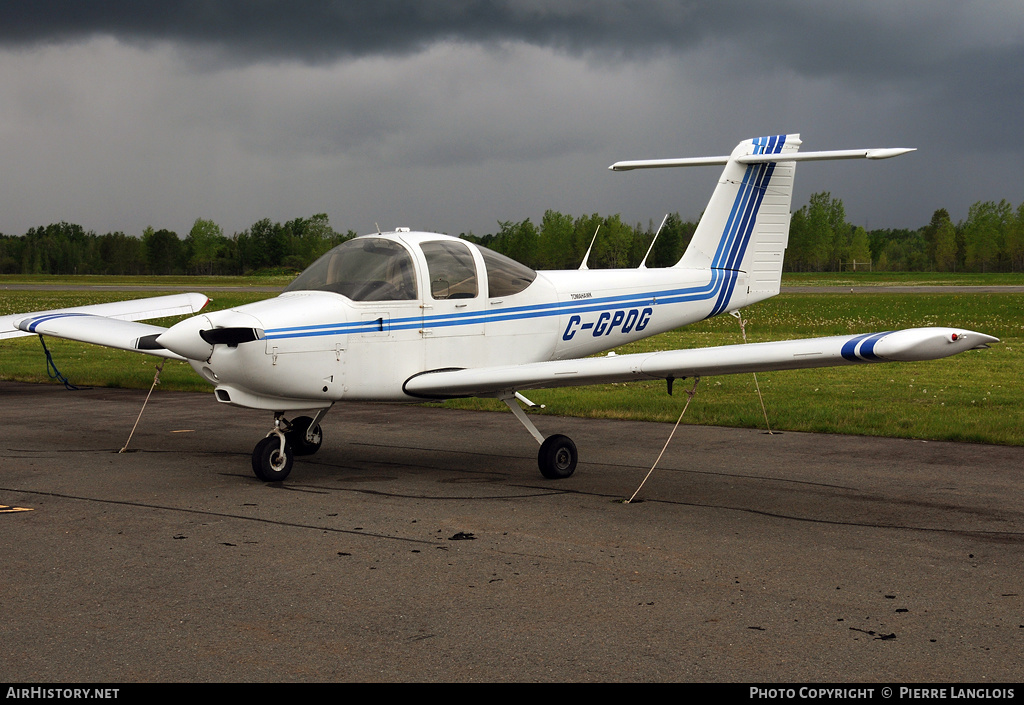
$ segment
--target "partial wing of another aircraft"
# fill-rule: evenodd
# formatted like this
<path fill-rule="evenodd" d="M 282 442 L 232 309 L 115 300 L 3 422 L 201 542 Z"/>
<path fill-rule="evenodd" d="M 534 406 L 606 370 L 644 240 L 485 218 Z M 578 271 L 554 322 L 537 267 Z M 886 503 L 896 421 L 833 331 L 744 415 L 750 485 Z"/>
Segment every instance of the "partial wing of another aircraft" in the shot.
<path fill-rule="evenodd" d="M 31 335 L 48 335 L 120 349 L 145 353 L 184 361 L 186 358 L 166 350 L 154 342 L 156 336 L 164 332 L 165 328 L 135 322 L 140 320 L 196 314 L 210 301 L 204 294 L 185 293 L 38 312 L 17 314 L 0 317 L 0 339 Z"/>

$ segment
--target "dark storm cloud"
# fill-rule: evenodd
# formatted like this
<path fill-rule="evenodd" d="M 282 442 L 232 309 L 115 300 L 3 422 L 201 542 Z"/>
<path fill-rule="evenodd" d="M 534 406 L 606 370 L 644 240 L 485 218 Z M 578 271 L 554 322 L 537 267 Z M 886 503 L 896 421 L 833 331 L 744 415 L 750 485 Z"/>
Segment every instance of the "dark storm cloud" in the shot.
<path fill-rule="evenodd" d="M 0 41 L 9 44 L 57 42 L 107 34 L 128 41 L 160 41 L 217 47 L 252 58 L 290 58 L 314 62 L 350 56 L 415 52 L 434 42 L 452 40 L 476 43 L 516 41 L 580 52 L 638 55 L 647 52 L 684 50 L 708 40 L 728 40 L 757 59 L 749 70 L 758 71 L 765 65 L 785 64 L 807 73 L 912 73 L 954 52 L 963 39 L 962 13 L 949 11 L 963 3 L 931 2 L 896 3 L 909 11 L 892 10 L 893 3 L 851 3 L 846 6 L 802 0 L 762 3 L 721 0 L 716 2 L 639 0 L 453 0 L 445 2 L 306 0 L 242 0 L 163 2 L 120 0 L 87 4 L 76 0 L 42 0 L 6 8 L 0 28 Z M 944 46 L 936 50 L 936 37 Z"/>
<path fill-rule="evenodd" d="M 691 13 L 687 3 L 629 2 L 502 2 L 498 0 L 455 0 L 448 2 L 371 1 L 363 2 L 313 0 L 281 2 L 243 0 L 167 2 L 136 2 L 124 0 L 96 4 L 57 0 L 44 0 L 5 10 L 0 36 L 4 43 L 26 44 L 63 41 L 97 35 L 111 35 L 127 41 L 163 41 L 219 47 L 253 58 L 290 58 L 314 62 L 350 56 L 415 52 L 432 43 L 449 40 L 483 43 L 508 40 L 562 46 L 574 50 L 598 47 L 633 50 L 641 39 L 660 45 L 682 42 L 700 32 L 702 24 L 680 22 Z"/>
<path fill-rule="evenodd" d="M 1023 147 L 1016 134 L 1024 112 L 1024 12 L 1019 1 L 914 0 L 836 3 L 804 0 L 766 2 L 625 0 L 271 1 L 247 0 L 164 2 L 114 0 L 94 3 L 43 0 L 5 8 L 0 23 L 1 121 L 11 138 L 0 143 L 0 157 L 30 169 L 0 178 L 0 186 L 19 193 L 0 228 L 16 229 L 46 217 L 72 218 L 88 204 L 87 217 L 146 220 L 159 203 L 169 212 L 191 214 L 213 204 L 238 226 L 262 217 L 272 198 L 284 218 L 326 202 L 347 214 L 364 210 L 362 229 L 385 216 L 365 203 L 408 203 L 408 224 L 458 231 L 493 227 L 494 218 L 517 219 L 552 207 L 565 210 L 633 208 L 643 219 L 672 207 L 693 218 L 707 196 L 690 197 L 682 174 L 610 179 L 603 167 L 616 159 L 725 153 L 740 139 L 759 134 L 803 131 L 808 149 L 905 145 L 922 149 L 897 165 L 877 165 L 870 180 L 847 165 L 818 165 L 798 181 L 797 207 L 811 190 L 828 188 L 874 211 L 875 224 L 918 226 L 939 206 L 962 214 L 977 199 L 1021 198 Z M 448 205 L 453 192 L 468 197 L 455 208 Z"/>
<path fill-rule="evenodd" d="M 520 42 L 603 59 L 683 53 L 710 45 L 719 47 L 721 73 L 761 74 L 782 69 L 804 77 L 833 77 L 859 86 L 931 83 L 935 98 L 976 97 L 984 102 L 995 100 L 1018 115 L 1024 78 L 1023 12 L 1012 4 L 986 3 L 980 12 L 976 4 L 941 0 L 836 4 L 796 0 L 769 3 L 635 0 L 451 0 L 444 2 L 305 0 L 142 1 L 134 0 L 86 3 L 75 0 L 44 0 L 6 8 L 0 28 L 0 43 L 10 46 L 57 43 L 106 35 L 131 43 L 163 42 L 208 50 L 226 62 L 293 60 L 315 64 L 356 56 L 413 54 L 441 41 L 476 43 Z"/>

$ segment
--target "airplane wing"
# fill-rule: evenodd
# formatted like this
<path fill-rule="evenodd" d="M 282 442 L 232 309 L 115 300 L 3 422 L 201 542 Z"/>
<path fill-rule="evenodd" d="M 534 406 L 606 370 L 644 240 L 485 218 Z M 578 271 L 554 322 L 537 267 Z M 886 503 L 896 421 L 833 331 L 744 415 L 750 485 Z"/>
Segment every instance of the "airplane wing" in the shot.
<path fill-rule="evenodd" d="M 967 350 L 987 347 L 999 339 L 980 333 L 949 328 L 915 328 L 898 331 L 713 347 L 554 361 L 508 366 L 432 371 L 413 376 L 403 385 L 407 394 L 420 398 L 439 399 L 472 396 L 500 396 L 522 390 L 658 379 L 679 379 L 687 377 L 850 365 L 876 362 L 932 360 L 950 356 Z"/>
<path fill-rule="evenodd" d="M 186 293 L 46 311 L 0 316 L 0 339 L 37 334 L 47 335 L 180 360 L 185 358 L 168 351 L 155 343 L 155 338 L 167 329 L 161 327 L 137 322 L 146 319 L 195 314 L 205 306 L 209 299 L 204 295 L 196 293 Z"/>

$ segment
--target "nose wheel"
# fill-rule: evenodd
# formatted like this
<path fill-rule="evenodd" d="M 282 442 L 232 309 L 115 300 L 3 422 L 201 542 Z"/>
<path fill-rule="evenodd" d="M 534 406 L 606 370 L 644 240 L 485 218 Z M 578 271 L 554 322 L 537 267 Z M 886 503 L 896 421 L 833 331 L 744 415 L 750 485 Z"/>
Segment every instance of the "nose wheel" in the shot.
<path fill-rule="evenodd" d="M 301 416 L 290 422 L 286 420 L 281 412 L 275 413 L 274 428 L 268 435 L 257 444 L 252 454 L 252 468 L 257 478 L 266 482 L 284 481 L 291 472 L 295 456 L 314 454 L 321 448 L 323 437 L 320 422 L 330 407 L 318 410 L 315 417 Z"/>
<path fill-rule="evenodd" d="M 285 436 L 276 430 L 257 444 L 252 455 L 252 467 L 255 475 L 261 480 L 267 482 L 282 481 L 287 478 L 291 471 L 295 454 L 291 444 L 287 442 Z"/>

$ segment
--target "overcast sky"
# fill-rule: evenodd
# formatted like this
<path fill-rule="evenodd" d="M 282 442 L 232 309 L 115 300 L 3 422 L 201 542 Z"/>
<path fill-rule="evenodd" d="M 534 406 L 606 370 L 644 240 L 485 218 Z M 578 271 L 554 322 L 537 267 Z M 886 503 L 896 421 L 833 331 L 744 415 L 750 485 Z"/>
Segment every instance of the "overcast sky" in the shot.
<path fill-rule="evenodd" d="M 1024 199 L 1024 4 L 1017 0 L 699 2 L 646 0 L 452 0 L 445 2 L 244 0 L 216 1 L 5 2 L 0 35 L 0 233 L 21 235 L 30 227 L 64 220 L 98 232 L 140 233 L 148 225 L 186 234 L 196 218 L 214 219 L 230 235 L 265 217 L 281 222 L 326 211 L 335 229 L 365 232 L 402 226 L 445 232 L 495 232 L 498 221 L 539 220 L 548 208 L 576 215 L 621 213 L 627 223 L 659 221 L 667 211 L 698 218 L 718 177 L 718 168 L 612 173 L 606 167 L 616 160 L 727 154 L 742 138 L 799 131 L 806 150 L 915 146 L 920 151 L 891 161 L 802 164 L 797 170 L 796 208 L 819 190 L 844 200 L 849 221 L 872 228 L 924 226 L 939 207 L 961 221 L 974 201 L 1007 199 L 1016 208 Z"/>

